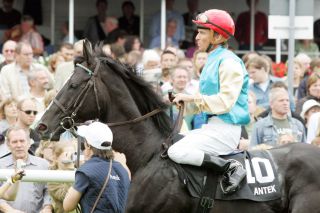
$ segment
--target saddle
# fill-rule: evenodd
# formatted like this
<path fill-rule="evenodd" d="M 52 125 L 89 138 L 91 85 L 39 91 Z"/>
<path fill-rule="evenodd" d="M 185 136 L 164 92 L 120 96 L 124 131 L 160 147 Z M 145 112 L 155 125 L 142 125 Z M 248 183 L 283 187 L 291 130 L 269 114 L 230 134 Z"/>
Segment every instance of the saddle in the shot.
<path fill-rule="evenodd" d="M 200 208 L 209 209 L 214 206 L 214 200 L 250 200 L 260 202 L 275 200 L 281 198 L 280 183 L 277 174 L 276 167 L 271 155 L 267 150 L 255 150 L 253 151 L 238 152 L 223 156 L 219 156 L 230 161 L 232 159 L 237 161 L 243 165 L 247 172 L 247 176 L 242 182 L 239 190 L 229 195 L 224 194 L 220 185 L 220 181 L 222 178 L 222 174 L 218 174 L 212 171 L 199 167 L 188 165 L 174 164 L 178 172 L 180 180 L 185 186 L 190 196 L 199 199 L 199 203 L 198 212 Z"/>
<path fill-rule="evenodd" d="M 228 155 L 218 156 L 228 160 L 238 161 L 244 167 L 247 173 L 246 178 L 240 183 L 240 189 L 231 194 L 227 195 L 223 193 L 222 186 L 220 186 L 222 177 L 223 174 L 218 174 L 214 171 L 199 167 L 189 165 L 173 163 L 179 175 L 179 178 L 184 185 L 191 196 L 199 199 L 197 211 L 204 213 L 209 211 L 214 205 L 214 200 L 249 200 L 259 202 L 263 202 L 275 200 L 281 198 L 280 184 L 275 164 L 271 154 L 266 150 L 254 150 L 250 151 L 236 151 Z M 185 137 L 179 134 L 172 134 L 171 142 L 174 143 Z"/>

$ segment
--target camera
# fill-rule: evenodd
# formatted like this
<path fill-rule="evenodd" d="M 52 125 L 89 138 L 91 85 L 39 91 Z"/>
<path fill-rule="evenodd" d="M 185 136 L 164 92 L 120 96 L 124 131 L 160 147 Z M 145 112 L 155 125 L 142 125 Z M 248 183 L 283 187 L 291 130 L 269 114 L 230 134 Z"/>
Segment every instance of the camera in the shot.
<path fill-rule="evenodd" d="M 26 164 L 22 159 L 18 159 L 16 162 L 16 169 L 18 170 L 23 169 L 26 165 Z"/>

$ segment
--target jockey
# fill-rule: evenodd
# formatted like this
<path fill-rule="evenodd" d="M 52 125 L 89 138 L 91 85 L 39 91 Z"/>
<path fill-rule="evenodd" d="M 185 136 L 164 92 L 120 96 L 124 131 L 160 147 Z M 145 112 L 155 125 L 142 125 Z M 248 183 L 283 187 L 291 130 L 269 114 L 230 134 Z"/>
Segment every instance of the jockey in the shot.
<path fill-rule="evenodd" d="M 235 25 L 230 15 L 223 10 L 211 9 L 199 14 L 193 22 L 197 24 L 198 32 L 196 37 L 196 41 L 200 50 L 208 52 L 208 58 L 200 76 L 200 93 L 193 95 L 184 94 L 180 93 L 175 95 L 173 102 L 179 106 L 182 102 L 186 102 L 186 113 L 194 113 L 205 112 L 208 122 L 199 129 L 192 130 L 182 139 L 173 145 L 168 150 L 168 156 L 177 163 L 194 165 L 212 169 L 222 173 L 224 178 L 221 182 L 222 189 L 225 194 L 231 194 L 239 188 L 239 185 L 246 175 L 246 171 L 240 163 L 236 161 L 230 161 L 220 158 L 219 155 L 224 155 L 229 154 L 236 150 L 239 143 L 241 131 L 241 125 L 249 124 L 248 99 L 248 88 L 249 78 L 246 70 L 243 61 L 232 52 L 227 49 L 227 41 L 235 32 Z"/>

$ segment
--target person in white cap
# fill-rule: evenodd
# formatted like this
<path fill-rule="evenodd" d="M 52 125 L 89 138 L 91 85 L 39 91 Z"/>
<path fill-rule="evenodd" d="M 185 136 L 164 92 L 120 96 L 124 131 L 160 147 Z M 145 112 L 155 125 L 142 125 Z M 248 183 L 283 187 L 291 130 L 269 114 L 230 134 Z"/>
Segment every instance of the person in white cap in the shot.
<path fill-rule="evenodd" d="M 124 168 L 125 162 L 124 154 L 115 156 L 115 154 L 112 150 L 113 135 L 109 127 L 105 124 L 98 122 L 94 122 L 89 125 L 78 126 L 77 134 L 85 139 L 84 146 L 85 148 L 84 153 L 89 159 L 76 170 L 74 185 L 69 190 L 65 197 L 63 204 L 64 210 L 68 212 L 76 209 L 79 202 L 80 204 L 82 212 L 91 212 L 97 199 L 97 204 L 94 212 L 124 212 L 127 197 L 130 184 L 130 175 L 126 168 Z M 98 195 L 108 177 L 109 179 L 100 199 Z M 117 161 L 113 161 L 113 159 L 117 160 L 119 156 L 121 163 Z"/>
<path fill-rule="evenodd" d="M 300 115 L 304 120 L 305 121 L 305 125 L 308 126 L 311 115 L 317 112 L 320 112 L 320 103 L 313 99 L 309 99 L 311 100 L 308 100 L 303 104 L 302 111 Z"/>

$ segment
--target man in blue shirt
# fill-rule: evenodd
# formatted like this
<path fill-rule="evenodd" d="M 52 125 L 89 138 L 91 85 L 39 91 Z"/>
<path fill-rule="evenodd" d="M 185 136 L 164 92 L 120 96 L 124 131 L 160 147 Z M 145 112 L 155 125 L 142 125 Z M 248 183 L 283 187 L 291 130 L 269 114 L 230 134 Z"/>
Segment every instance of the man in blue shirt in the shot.
<path fill-rule="evenodd" d="M 29 132 L 22 127 L 17 126 L 13 126 L 8 129 L 6 135 L 6 143 L 11 153 L 8 155 L 0 159 L 0 169 L 13 169 L 20 168 L 19 164 L 22 165 L 25 170 L 47 170 L 49 165 L 49 164 L 46 160 L 32 155 L 28 153 L 30 146 L 30 142 Z M 14 201 L 10 201 L 0 200 L 0 212 L 28 212 L 51 213 L 52 209 L 51 199 L 48 192 L 47 183 L 39 183 L 21 182 L 15 199 Z"/>
<path fill-rule="evenodd" d="M 269 98 L 269 102 L 271 110 L 268 116 L 256 122 L 252 132 L 251 142 L 250 146 L 253 147 L 258 146 L 262 147 L 267 145 L 267 147 L 272 146 L 283 145 L 283 138 L 289 138 L 291 142 L 305 142 L 306 138 L 305 134 L 304 125 L 298 120 L 294 118 L 290 115 L 290 108 L 288 91 L 284 88 L 277 87 L 270 90 Z"/>
<path fill-rule="evenodd" d="M 178 42 L 184 40 L 185 38 L 185 27 L 183 17 L 178 11 L 174 10 L 173 5 L 174 7 L 174 0 L 166 0 L 166 21 L 171 20 L 176 20 L 176 24 L 177 26 L 176 31 L 173 37 L 173 40 Z M 161 20 L 161 14 L 159 10 L 158 12 L 154 14 L 151 21 L 150 30 L 149 34 L 151 38 L 152 39 L 158 36 L 160 36 L 161 32 L 160 30 Z"/>

